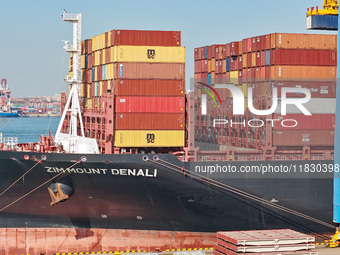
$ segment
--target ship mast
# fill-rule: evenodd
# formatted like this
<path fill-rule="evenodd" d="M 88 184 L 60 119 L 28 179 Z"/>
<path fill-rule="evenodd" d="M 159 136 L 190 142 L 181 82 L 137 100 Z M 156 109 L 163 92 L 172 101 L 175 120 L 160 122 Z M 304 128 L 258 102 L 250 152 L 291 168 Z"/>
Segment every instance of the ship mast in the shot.
<path fill-rule="evenodd" d="M 72 14 L 68 13 L 64 10 L 62 17 L 64 21 L 73 23 L 73 45 L 69 45 L 69 41 L 65 41 L 65 46 L 63 47 L 65 51 L 73 54 L 73 76 L 65 78 L 65 81 L 71 85 L 70 92 L 55 136 L 55 141 L 62 144 L 65 151 L 72 153 L 99 153 L 97 142 L 95 139 L 87 138 L 85 136 L 79 100 L 81 77 L 81 14 Z M 70 115 L 68 133 L 60 133 L 66 116 L 69 111 Z M 78 136 L 78 122 L 80 126 L 79 129 L 82 136 Z"/>

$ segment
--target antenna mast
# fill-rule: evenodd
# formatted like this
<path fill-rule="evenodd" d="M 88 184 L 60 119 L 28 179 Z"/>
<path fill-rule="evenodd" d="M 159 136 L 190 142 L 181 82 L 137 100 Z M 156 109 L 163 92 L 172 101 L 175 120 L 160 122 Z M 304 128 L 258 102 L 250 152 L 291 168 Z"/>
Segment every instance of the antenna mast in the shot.
<path fill-rule="evenodd" d="M 67 83 L 71 84 L 71 88 L 68 99 L 59 124 L 55 137 L 56 143 L 62 143 L 66 152 L 75 153 L 83 152 L 84 153 L 99 153 L 98 146 L 95 139 L 87 138 L 85 136 L 79 100 L 81 77 L 81 22 L 82 14 L 72 14 L 68 13 L 64 10 L 62 17 L 64 21 L 73 23 L 73 45 L 69 45 L 69 41 L 64 41 L 65 43 L 64 47 L 65 51 L 73 54 L 73 77 L 66 77 L 65 80 Z M 61 129 L 66 116 L 69 111 L 70 113 L 70 119 L 68 131 L 68 134 L 61 133 Z M 79 122 L 81 136 L 78 136 L 78 124 Z"/>

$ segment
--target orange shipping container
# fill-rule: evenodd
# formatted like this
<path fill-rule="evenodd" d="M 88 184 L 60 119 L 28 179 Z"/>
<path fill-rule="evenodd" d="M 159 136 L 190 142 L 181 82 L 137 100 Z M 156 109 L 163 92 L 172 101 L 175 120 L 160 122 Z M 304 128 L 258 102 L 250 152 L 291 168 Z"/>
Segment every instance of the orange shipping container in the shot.
<path fill-rule="evenodd" d="M 211 72 L 215 72 L 216 59 L 215 61 L 215 59 L 211 59 Z"/>
<path fill-rule="evenodd" d="M 107 85 L 111 88 L 114 87 L 114 94 L 117 96 L 126 96 L 130 95 L 143 96 L 185 96 L 185 84 L 184 80 L 151 80 L 119 79 L 117 80 L 111 81 L 111 85 Z"/>
<path fill-rule="evenodd" d="M 185 126 L 185 113 L 151 113 L 153 114 L 145 113 L 117 113 L 115 119 L 115 129 L 118 130 L 184 130 Z"/>
<path fill-rule="evenodd" d="M 307 78 L 311 79 L 326 78 L 336 78 L 336 67 L 328 66 L 271 66 L 270 74 L 270 78 L 273 79 L 294 79 Z"/>
<path fill-rule="evenodd" d="M 137 63 L 132 62 L 128 63 L 115 63 L 114 66 L 115 67 L 114 76 L 115 79 L 123 78 L 132 79 L 175 79 L 184 80 L 185 76 L 184 64 L 174 63 Z"/>
<path fill-rule="evenodd" d="M 207 70 L 209 74 L 211 71 L 211 61 L 209 58 L 208 63 L 208 67 Z"/>
<path fill-rule="evenodd" d="M 271 48 L 299 49 L 316 49 L 333 50 L 337 50 L 337 35 L 313 34 L 302 34 L 280 33 L 271 34 Z"/>
<path fill-rule="evenodd" d="M 254 67 L 256 66 L 256 52 L 253 52 L 251 55 L 252 59 L 251 57 L 251 66 Z"/>

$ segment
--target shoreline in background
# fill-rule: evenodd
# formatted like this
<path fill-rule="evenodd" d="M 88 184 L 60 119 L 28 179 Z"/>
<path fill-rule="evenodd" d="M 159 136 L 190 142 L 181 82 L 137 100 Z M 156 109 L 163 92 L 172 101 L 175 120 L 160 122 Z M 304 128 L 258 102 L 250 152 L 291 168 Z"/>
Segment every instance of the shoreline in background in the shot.
<path fill-rule="evenodd" d="M 21 117 L 60 117 L 60 113 L 56 113 L 58 114 L 29 114 L 25 116 L 18 116 Z"/>

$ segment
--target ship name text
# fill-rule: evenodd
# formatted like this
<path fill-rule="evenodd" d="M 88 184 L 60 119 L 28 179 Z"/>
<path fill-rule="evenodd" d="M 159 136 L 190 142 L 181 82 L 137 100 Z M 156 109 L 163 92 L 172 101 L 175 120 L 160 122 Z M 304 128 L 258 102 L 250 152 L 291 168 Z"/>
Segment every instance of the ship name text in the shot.
<path fill-rule="evenodd" d="M 157 169 L 115 169 L 93 168 L 66 168 L 52 167 L 48 167 L 46 166 L 45 168 L 48 173 L 59 173 L 61 172 L 73 174 L 88 174 L 111 175 L 130 176 L 134 176 L 138 177 L 139 176 L 153 178 L 157 177 Z"/>

